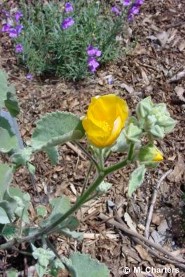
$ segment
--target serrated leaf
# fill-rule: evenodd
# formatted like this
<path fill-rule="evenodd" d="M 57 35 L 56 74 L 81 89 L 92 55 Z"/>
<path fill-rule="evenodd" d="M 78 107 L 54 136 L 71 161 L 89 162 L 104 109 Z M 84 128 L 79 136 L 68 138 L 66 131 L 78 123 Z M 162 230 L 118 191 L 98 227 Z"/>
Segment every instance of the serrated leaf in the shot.
<path fill-rule="evenodd" d="M 102 181 L 99 186 L 98 186 L 96 190 L 100 193 L 105 193 L 111 188 L 112 184 L 108 182 Z"/>
<path fill-rule="evenodd" d="M 38 260 L 38 264 L 45 268 L 47 268 L 48 265 L 50 261 L 51 260 L 55 258 L 55 254 L 51 250 L 42 248 L 36 248 L 33 244 L 32 246 L 33 250 L 32 254 L 34 258 Z"/>
<path fill-rule="evenodd" d="M 4 195 L 6 190 L 7 190 L 12 180 L 13 175 L 12 172 L 12 168 L 10 168 L 10 166 L 6 164 L 0 164 L 0 187 L 1 185 L 0 194 L 0 201 L 3 200 Z"/>
<path fill-rule="evenodd" d="M 44 218 L 47 214 L 47 210 L 45 206 L 43 205 L 39 205 L 36 207 L 37 215 L 38 216 L 43 217 Z"/>
<path fill-rule="evenodd" d="M 52 113 L 48 113 L 37 122 L 36 128 L 33 133 L 32 138 L 32 147 L 36 150 L 40 150 L 45 148 L 46 147 L 56 146 L 60 144 L 62 144 L 68 141 L 76 140 L 82 138 L 84 134 L 84 131 L 81 120 L 75 115 L 71 113 L 65 112 L 54 112 Z"/>
<path fill-rule="evenodd" d="M 10 135 L 10 133 L 5 129 L 1 127 L 0 128 L 0 152 L 4 153 L 8 153 L 9 152 L 13 149 L 14 149 L 18 147 L 17 140 L 16 136 L 14 135 Z"/>
<path fill-rule="evenodd" d="M 1 207 L 0 208 L 0 224 L 5 224 L 10 223 L 9 217 L 8 216 L 5 210 Z"/>
<path fill-rule="evenodd" d="M 130 198 L 132 194 L 140 185 L 141 185 L 144 179 L 145 174 L 146 170 L 145 166 L 143 165 L 140 166 L 133 171 L 130 178 L 128 188 L 128 194 Z"/>
<path fill-rule="evenodd" d="M 74 252 L 70 257 L 70 259 L 72 263 L 73 273 L 70 269 L 71 276 L 74 277 L 98 277 L 109 277 L 109 271 L 106 265 L 102 263 L 95 259 L 93 259 L 87 254 L 82 254 L 78 252 Z M 75 271 L 75 275 L 74 273 Z"/>
<path fill-rule="evenodd" d="M 57 147 L 48 147 L 43 149 L 47 154 L 50 160 L 52 165 L 56 165 L 58 163 L 59 157 L 58 151 Z"/>
<path fill-rule="evenodd" d="M 44 267 L 38 263 L 35 265 L 36 271 L 39 277 L 41 277 L 46 273 L 47 269 L 48 268 Z"/>

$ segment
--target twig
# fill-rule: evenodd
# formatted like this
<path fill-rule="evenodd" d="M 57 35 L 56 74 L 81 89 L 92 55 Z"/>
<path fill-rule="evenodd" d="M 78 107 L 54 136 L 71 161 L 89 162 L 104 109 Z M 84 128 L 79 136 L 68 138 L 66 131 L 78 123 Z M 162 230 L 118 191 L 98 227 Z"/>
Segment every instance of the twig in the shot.
<path fill-rule="evenodd" d="M 152 218 L 154 207 L 157 197 L 157 194 L 161 184 L 166 177 L 173 171 L 171 169 L 169 170 L 165 173 L 162 176 L 159 180 L 156 187 L 155 186 L 154 190 L 151 203 L 147 219 L 145 230 L 145 237 L 148 238 L 149 238 L 149 229 Z"/>
<path fill-rule="evenodd" d="M 157 257 L 157 258 L 162 260 L 168 263 L 169 265 L 169 263 L 174 264 L 179 266 L 179 264 L 177 264 L 177 262 L 173 260 L 167 258 L 159 255 L 156 251 L 152 249 L 148 246 L 141 240 L 133 236 L 132 235 L 132 239 L 137 243 L 141 245 L 145 248 L 146 248 L 148 252 Z M 123 225 L 123 226 L 127 228 L 126 225 L 120 217 L 118 215 L 116 210 L 116 220 L 119 220 L 117 221 Z M 123 236 L 122 233 L 121 236 Z"/>
<path fill-rule="evenodd" d="M 79 155 L 84 161 L 85 159 L 85 158 L 81 151 L 71 143 L 70 142 L 66 142 L 66 145 L 76 153 L 78 154 L 76 155 Z"/>
<path fill-rule="evenodd" d="M 89 159 L 91 161 L 95 164 L 96 168 L 99 169 L 99 165 L 92 155 L 78 142 L 76 141 L 75 143 L 86 155 Z"/>
<path fill-rule="evenodd" d="M 185 260 L 181 258 L 181 259 L 176 257 L 169 253 L 169 252 L 159 245 L 158 245 L 153 242 L 148 240 L 148 239 L 134 231 L 133 231 L 126 227 L 122 224 L 118 222 L 113 219 L 111 219 L 107 222 L 110 224 L 121 230 L 125 233 L 129 235 L 133 238 L 133 237 L 138 239 L 145 243 L 149 246 L 156 249 L 157 250 L 161 253 L 162 253 L 166 256 L 167 256 L 172 259 L 173 263 L 179 267 L 185 269 Z M 100 213 L 99 218 L 103 220 L 106 220 L 110 219 L 105 215 Z M 157 256 L 159 257 L 158 253 Z"/>

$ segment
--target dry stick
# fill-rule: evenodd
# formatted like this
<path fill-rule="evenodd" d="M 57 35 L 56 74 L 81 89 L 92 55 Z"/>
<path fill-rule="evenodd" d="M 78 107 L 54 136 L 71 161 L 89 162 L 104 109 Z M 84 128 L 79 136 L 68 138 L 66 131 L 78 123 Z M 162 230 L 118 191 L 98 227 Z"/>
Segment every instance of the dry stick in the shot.
<path fill-rule="evenodd" d="M 185 269 L 185 260 L 181 258 L 181 259 L 176 257 L 169 253 L 169 252 L 159 245 L 158 245 L 153 242 L 148 240 L 148 239 L 134 231 L 133 231 L 126 227 L 122 224 L 112 219 L 108 220 L 110 218 L 105 215 L 101 213 L 99 216 L 99 218 L 103 220 L 107 220 L 109 224 L 110 224 L 121 230 L 132 237 L 137 238 L 142 241 L 143 241 L 151 247 L 155 248 L 157 250 L 165 255 L 169 256 L 169 257 L 177 262 L 179 262 L 181 266 L 181 268 Z"/>
<path fill-rule="evenodd" d="M 78 154 L 76 155 L 79 155 L 84 161 L 85 159 L 85 158 L 81 151 L 82 150 L 80 150 L 71 143 L 70 142 L 66 142 L 66 145 L 75 152 Z"/>
<path fill-rule="evenodd" d="M 149 238 L 149 229 L 152 218 L 154 207 L 157 197 L 157 194 L 161 184 L 166 177 L 173 171 L 171 169 L 169 170 L 165 173 L 162 176 L 159 180 L 156 187 L 154 189 L 153 195 L 152 199 L 151 204 L 148 215 L 145 229 L 145 237 L 148 238 Z"/>
<path fill-rule="evenodd" d="M 132 235 L 132 239 L 137 243 L 141 245 L 145 248 L 146 248 L 148 252 L 157 257 L 157 258 L 162 260 L 168 263 L 174 264 L 175 265 L 179 267 L 181 267 L 182 264 L 179 264 L 179 263 L 175 261 L 162 256 L 159 256 L 158 252 L 157 254 L 156 251 L 152 249 L 144 243 L 144 242 L 137 238 L 133 236 Z M 121 223 L 125 228 L 126 224 L 123 221 L 117 214 L 116 212 L 116 221 L 117 219 L 119 223 Z M 122 234 L 119 235 L 123 236 Z M 181 268 L 184 268 L 184 264 L 183 267 Z"/>

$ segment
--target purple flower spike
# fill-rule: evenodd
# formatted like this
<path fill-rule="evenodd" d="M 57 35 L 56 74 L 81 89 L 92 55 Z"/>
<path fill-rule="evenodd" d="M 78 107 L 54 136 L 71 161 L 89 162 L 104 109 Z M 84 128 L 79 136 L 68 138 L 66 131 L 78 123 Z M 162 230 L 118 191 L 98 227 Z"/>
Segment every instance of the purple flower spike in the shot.
<path fill-rule="evenodd" d="M 135 3 L 135 5 L 140 5 L 141 6 L 144 2 L 144 0 L 136 0 Z"/>
<path fill-rule="evenodd" d="M 115 6 L 111 8 L 111 10 L 114 14 L 115 12 L 115 15 L 119 16 L 121 13 L 119 9 Z"/>
<path fill-rule="evenodd" d="M 123 0 L 123 5 L 125 6 L 129 6 L 131 4 L 131 0 Z"/>
<path fill-rule="evenodd" d="M 15 48 L 15 52 L 18 53 L 22 53 L 23 51 L 23 45 L 21 44 L 17 44 Z"/>
<path fill-rule="evenodd" d="M 9 37 L 12 38 L 17 38 L 18 36 L 18 34 L 16 28 L 11 27 L 9 30 Z"/>
<path fill-rule="evenodd" d="M 30 73 L 29 72 L 26 76 L 26 78 L 27 80 L 32 81 L 33 79 L 33 75 Z"/>
<path fill-rule="evenodd" d="M 98 57 L 102 56 L 101 55 L 101 51 L 97 48 L 96 48 L 91 45 L 89 45 L 87 49 L 87 52 L 88 56 L 93 57 L 93 56 Z"/>
<path fill-rule="evenodd" d="M 17 22 L 19 22 L 20 18 L 24 16 L 23 15 L 21 11 L 17 11 L 14 16 L 15 16 L 16 23 Z"/>
<path fill-rule="evenodd" d="M 94 73 L 99 66 L 100 65 L 96 60 L 94 57 L 89 57 L 88 60 L 88 67 L 90 71 L 90 72 Z"/>
<path fill-rule="evenodd" d="M 17 38 L 20 34 L 23 28 L 23 25 L 18 25 L 15 27 L 11 27 L 8 32 L 9 32 L 9 37 L 13 38 Z"/>
<path fill-rule="evenodd" d="M 69 2 L 68 1 L 65 5 L 64 11 L 66 12 L 64 13 L 68 13 L 73 12 L 74 9 L 72 4 Z"/>
<path fill-rule="evenodd" d="M 133 20 L 134 16 L 135 14 L 136 16 L 139 12 L 140 7 L 139 6 L 135 6 L 135 5 L 129 10 L 128 17 L 129 20 Z"/>
<path fill-rule="evenodd" d="M 75 22 L 74 22 L 73 18 L 69 17 L 69 18 L 64 19 L 61 25 L 62 30 L 63 29 L 67 29 L 72 26 Z"/>
<path fill-rule="evenodd" d="M 1 31 L 4 32 L 9 32 L 11 27 L 11 25 L 7 23 L 3 24 Z"/>

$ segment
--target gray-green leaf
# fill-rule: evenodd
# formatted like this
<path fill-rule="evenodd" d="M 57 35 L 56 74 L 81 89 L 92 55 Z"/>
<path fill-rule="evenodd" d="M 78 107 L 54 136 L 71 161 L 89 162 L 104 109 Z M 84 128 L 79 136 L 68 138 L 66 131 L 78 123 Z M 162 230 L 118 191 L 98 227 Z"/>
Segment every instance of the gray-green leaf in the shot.
<path fill-rule="evenodd" d="M 74 252 L 70 257 L 71 263 L 72 261 L 72 266 L 73 270 L 70 270 L 71 276 L 74 277 L 109 277 L 109 271 L 106 265 L 102 263 L 95 259 L 93 259 L 87 254 L 82 254 L 78 252 Z"/>
<path fill-rule="evenodd" d="M 32 138 L 32 147 L 36 150 L 40 150 L 45 148 L 62 144 L 68 141 L 77 140 L 83 137 L 84 133 L 84 131 L 81 120 L 75 115 L 71 113 L 65 112 L 55 112 L 51 113 L 48 113 L 37 122 L 36 128 L 33 133 Z"/>
<path fill-rule="evenodd" d="M 132 194 L 140 185 L 141 185 L 144 179 L 145 174 L 146 170 L 145 166 L 143 165 L 140 166 L 133 171 L 130 178 L 128 188 L 128 194 L 130 198 Z"/>

